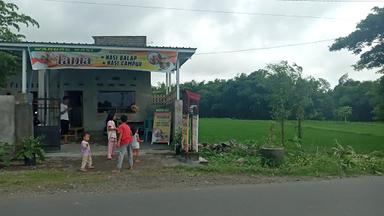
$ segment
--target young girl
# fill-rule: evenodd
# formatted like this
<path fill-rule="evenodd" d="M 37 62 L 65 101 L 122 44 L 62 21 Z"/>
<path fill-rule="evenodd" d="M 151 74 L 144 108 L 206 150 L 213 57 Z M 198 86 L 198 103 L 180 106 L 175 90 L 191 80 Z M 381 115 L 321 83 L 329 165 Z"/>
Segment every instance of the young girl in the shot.
<path fill-rule="evenodd" d="M 112 113 L 109 113 L 106 120 L 106 124 L 108 137 L 108 152 L 107 159 L 110 160 L 112 159 L 112 156 L 115 150 L 117 142 L 117 135 L 116 133 L 117 129 L 114 121 L 115 117 L 115 114 L 111 112 Z"/>
<path fill-rule="evenodd" d="M 87 172 L 86 167 L 90 169 L 92 169 L 94 168 L 92 164 L 91 150 L 89 142 L 90 138 L 90 134 L 86 132 L 84 132 L 83 136 L 83 140 L 81 143 L 82 162 L 81 166 L 80 171 Z"/>
<path fill-rule="evenodd" d="M 140 151 L 139 153 L 140 147 L 140 143 L 141 143 L 144 141 L 140 139 L 139 134 L 139 130 L 134 128 L 131 130 L 134 132 L 132 144 L 133 152 L 134 162 L 140 162 L 139 157 Z"/>

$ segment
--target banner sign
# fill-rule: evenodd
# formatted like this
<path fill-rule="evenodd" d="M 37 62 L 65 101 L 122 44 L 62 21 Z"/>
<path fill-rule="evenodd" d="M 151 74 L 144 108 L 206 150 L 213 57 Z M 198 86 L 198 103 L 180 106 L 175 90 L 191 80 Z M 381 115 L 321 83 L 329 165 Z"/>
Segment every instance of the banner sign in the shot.
<path fill-rule="evenodd" d="M 171 112 L 155 112 L 154 115 L 153 129 L 152 138 L 152 143 L 160 143 L 169 144 L 170 140 L 171 120 Z"/>
<path fill-rule="evenodd" d="M 190 151 L 189 150 L 189 133 L 190 127 L 189 120 L 189 116 L 188 114 L 184 114 L 183 116 L 182 123 L 182 149 L 186 152 Z"/>
<path fill-rule="evenodd" d="M 169 73 L 176 69 L 177 53 L 176 51 L 144 51 L 126 50 L 104 49 L 80 48 L 38 47 L 31 47 L 29 51 L 32 68 L 33 70 L 52 69 L 62 69 L 66 68 L 77 69 L 120 69 L 146 71 L 153 71 Z"/>

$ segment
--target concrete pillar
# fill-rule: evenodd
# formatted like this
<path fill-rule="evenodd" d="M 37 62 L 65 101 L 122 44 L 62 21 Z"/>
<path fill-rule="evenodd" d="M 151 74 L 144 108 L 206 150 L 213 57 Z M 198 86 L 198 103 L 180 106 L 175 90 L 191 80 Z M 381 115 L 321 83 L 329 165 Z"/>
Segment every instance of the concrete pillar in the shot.
<path fill-rule="evenodd" d="M 27 96 L 27 94 L 20 94 L 16 96 L 15 109 L 15 133 L 16 141 L 15 139 L 16 149 L 22 148 L 22 140 L 27 137 L 32 136 L 33 136 L 33 116 L 32 105 L 28 103 Z"/>
<path fill-rule="evenodd" d="M 0 142 L 5 142 L 10 144 L 14 144 L 15 142 L 15 97 L 13 96 L 5 96 L 1 95 L 0 98 L 0 129 L 1 127 L 0 134 Z"/>
<path fill-rule="evenodd" d="M 22 54 L 22 93 L 27 93 L 27 54 L 25 49 L 23 49 Z"/>

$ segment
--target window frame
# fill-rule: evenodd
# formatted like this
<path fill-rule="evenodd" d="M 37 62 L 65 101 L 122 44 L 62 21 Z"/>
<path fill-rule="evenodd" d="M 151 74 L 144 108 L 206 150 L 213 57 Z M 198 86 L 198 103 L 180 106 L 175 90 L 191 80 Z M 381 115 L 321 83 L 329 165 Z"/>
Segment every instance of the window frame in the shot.
<path fill-rule="evenodd" d="M 102 113 L 107 113 L 111 111 L 115 111 L 117 113 L 133 113 L 133 112 L 130 107 L 132 104 L 136 104 L 136 91 L 134 90 L 105 90 L 107 91 L 102 90 L 98 90 L 97 93 L 97 104 L 96 109 L 97 113 L 101 114 Z M 133 99 L 131 104 L 126 106 L 117 106 L 105 107 L 99 106 L 100 102 L 100 94 L 105 93 L 122 93 L 122 92 L 126 93 L 130 93 L 133 95 Z"/>

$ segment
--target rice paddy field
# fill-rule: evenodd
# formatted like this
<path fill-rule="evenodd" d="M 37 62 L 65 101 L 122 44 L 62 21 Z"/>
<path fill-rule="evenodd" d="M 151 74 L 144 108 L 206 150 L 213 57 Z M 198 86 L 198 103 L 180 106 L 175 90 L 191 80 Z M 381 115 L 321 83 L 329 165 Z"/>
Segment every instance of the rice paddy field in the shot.
<path fill-rule="evenodd" d="M 351 145 L 355 151 L 359 153 L 368 153 L 374 151 L 380 151 L 384 152 L 384 123 L 349 122 L 313 121 L 303 121 L 303 137 L 302 144 L 303 148 L 309 151 L 315 151 L 318 149 L 330 149 L 336 145 L 336 141 L 342 145 Z M 233 139 L 239 142 L 255 142 L 262 145 L 269 132 L 270 125 L 275 121 L 255 120 L 243 120 L 220 118 L 202 118 L 199 122 L 199 142 L 216 143 Z M 288 145 L 293 143 L 291 141 L 295 136 L 296 121 L 288 121 L 286 127 L 286 137 Z M 279 130 L 276 123 L 275 132 L 278 136 Z"/>

